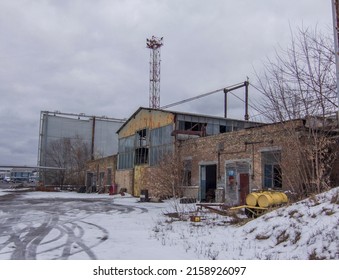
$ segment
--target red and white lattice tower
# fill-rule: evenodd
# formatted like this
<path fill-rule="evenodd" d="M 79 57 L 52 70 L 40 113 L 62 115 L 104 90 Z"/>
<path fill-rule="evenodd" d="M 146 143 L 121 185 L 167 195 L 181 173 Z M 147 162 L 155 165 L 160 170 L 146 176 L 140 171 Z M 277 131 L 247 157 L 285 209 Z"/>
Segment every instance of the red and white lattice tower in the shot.
<path fill-rule="evenodd" d="M 148 46 L 146 47 L 150 49 L 150 75 L 149 98 L 149 107 L 152 108 L 160 108 L 160 60 L 161 62 L 160 55 L 160 49 L 163 44 L 163 37 L 159 38 L 152 36 L 152 38 L 146 40 L 146 45 Z"/>

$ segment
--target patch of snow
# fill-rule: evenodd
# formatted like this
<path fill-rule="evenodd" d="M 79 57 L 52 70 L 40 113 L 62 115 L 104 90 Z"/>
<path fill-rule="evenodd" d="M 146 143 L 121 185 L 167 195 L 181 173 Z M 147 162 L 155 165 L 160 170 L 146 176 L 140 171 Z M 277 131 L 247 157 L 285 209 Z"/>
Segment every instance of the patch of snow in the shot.
<path fill-rule="evenodd" d="M 223 218 L 207 214 L 206 220 L 199 223 L 192 223 L 185 221 L 178 221 L 174 222 L 167 219 L 159 219 L 159 228 L 156 236 L 159 241 L 166 240 L 163 247 L 170 247 L 174 245 L 184 247 L 186 251 L 195 254 L 195 258 L 202 259 L 274 259 L 278 260 L 301 259 L 339 259 L 339 189 L 335 188 L 327 192 L 288 206 L 283 207 L 268 213 L 241 226 L 230 225 L 227 221 L 222 223 Z"/>

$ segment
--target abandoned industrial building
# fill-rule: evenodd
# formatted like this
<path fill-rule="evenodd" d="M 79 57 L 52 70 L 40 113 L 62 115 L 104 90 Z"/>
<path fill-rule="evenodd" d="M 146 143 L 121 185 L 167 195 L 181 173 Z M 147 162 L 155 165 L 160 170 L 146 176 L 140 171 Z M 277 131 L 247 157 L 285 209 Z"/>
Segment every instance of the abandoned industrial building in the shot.
<path fill-rule="evenodd" d="M 116 192 L 122 189 L 135 196 L 139 196 L 142 190 L 146 190 L 150 197 L 160 197 L 179 195 L 184 197 L 195 198 L 200 201 L 225 202 L 230 205 L 237 205 L 243 203 L 248 193 L 258 189 L 271 189 L 290 190 L 291 186 L 299 184 L 296 163 L 300 164 L 297 156 L 298 148 L 294 144 L 306 134 L 311 122 L 307 120 L 296 120 L 281 124 L 262 124 L 253 122 L 154 109 L 141 107 L 117 130 L 118 138 L 118 156 L 106 160 L 100 159 L 92 161 L 88 166 L 87 185 L 92 184 L 96 181 L 88 179 L 95 177 L 98 186 L 102 187 L 107 183 L 106 190 L 111 183 L 117 186 Z M 339 181 L 332 173 L 331 180 Z"/>
<path fill-rule="evenodd" d="M 147 46 L 150 50 L 150 77 L 149 108 L 140 107 L 127 119 L 115 119 L 104 117 L 87 116 L 83 114 L 65 114 L 58 112 L 41 112 L 38 165 L 59 167 L 59 170 L 42 172 L 43 184 L 72 184 L 82 186 L 82 190 L 88 192 L 127 192 L 137 197 L 146 193 L 151 197 L 158 198 L 177 196 L 198 200 L 202 202 L 224 202 L 229 205 L 244 204 L 247 194 L 257 190 L 273 189 L 300 194 L 316 189 L 319 193 L 322 187 L 338 184 L 339 179 L 335 171 L 339 166 L 337 158 L 339 133 L 336 118 L 322 117 L 307 117 L 276 123 L 266 124 L 249 121 L 248 81 L 204 94 L 162 107 L 168 108 L 183 102 L 191 101 L 220 91 L 224 91 L 224 117 L 210 116 L 160 109 L 160 48 L 163 44 L 162 38 L 147 39 Z M 227 93 L 240 88 L 245 88 L 245 120 L 238 120 L 227 118 Z"/>
<path fill-rule="evenodd" d="M 117 132 L 119 141 L 118 164 L 116 174 L 116 181 L 118 185 L 123 185 L 130 192 L 134 195 L 138 196 L 141 189 L 147 188 L 145 178 L 150 168 L 156 168 L 162 158 L 167 155 L 176 153 L 176 144 L 186 139 L 201 137 L 205 137 L 209 135 L 214 135 L 226 132 L 234 131 L 257 125 L 257 123 L 199 115 L 155 109 L 145 108 L 139 108 L 124 124 Z"/>

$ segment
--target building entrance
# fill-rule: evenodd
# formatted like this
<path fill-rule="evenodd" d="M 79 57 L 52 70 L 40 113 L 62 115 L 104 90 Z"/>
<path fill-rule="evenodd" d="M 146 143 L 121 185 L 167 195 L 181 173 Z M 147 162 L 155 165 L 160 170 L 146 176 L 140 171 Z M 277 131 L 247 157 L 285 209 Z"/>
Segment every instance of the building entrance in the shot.
<path fill-rule="evenodd" d="M 216 164 L 212 164 L 210 165 L 201 165 L 200 168 L 200 185 L 199 200 L 202 202 L 215 202 L 215 193 L 217 185 L 217 166 Z"/>

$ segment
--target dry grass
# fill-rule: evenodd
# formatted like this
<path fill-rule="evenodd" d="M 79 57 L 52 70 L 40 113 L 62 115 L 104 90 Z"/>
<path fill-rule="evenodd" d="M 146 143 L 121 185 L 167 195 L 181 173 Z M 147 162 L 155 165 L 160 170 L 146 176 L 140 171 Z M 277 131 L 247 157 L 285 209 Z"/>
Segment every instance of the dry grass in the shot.
<path fill-rule="evenodd" d="M 252 233 L 253 232 L 256 230 L 256 227 L 252 228 L 248 233 Z"/>
<path fill-rule="evenodd" d="M 333 209 L 328 209 L 325 211 L 325 215 L 330 216 L 336 213 L 335 212 Z"/>
<path fill-rule="evenodd" d="M 321 211 L 321 213 L 323 213 L 328 216 L 330 216 L 334 214 L 335 214 L 334 208 L 330 209 L 330 208 L 323 207 Z"/>
<path fill-rule="evenodd" d="M 298 214 L 298 210 L 293 210 L 288 213 L 291 219 L 297 212 Z"/>
<path fill-rule="evenodd" d="M 330 204 L 339 204 L 339 194 L 337 191 L 337 193 L 333 195 L 330 202 L 332 203 Z"/>
<path fill-rule="evenodd" d="M 234 225 L 242 225 L 246 219 L 242 218 L 237 215 L 238 214 L 234 212 L 230 212 L 229 216 L 230 218 L 230 220 L 228 222 L 229 224 Z"/>
<path fill-rule="evenodd" d="M 258 236 L 257 234 L 255 238 L 258 240 L 266 240 L 270 238 L 270 235 L 258 234 Z"/>
<path fill-rule="evenodd" d="M 315 195 L 311 195 L 309 199 L 312 204 L 311 206 L 316 206 L 320 204 L 318 197 Z"/>
<path fill-rule="evenodd" d="M 323 260 L 327 258 L 320 256 L 318 256 L 318 254 L 316 252 L 315 248 L 310 255 L 309 253 L 309 260 Z"/>
<path fill-rule="evenodd" d="M 277 237 L 277 241 L 276 245 L 278 245 L 282 243 L 287 241 L 289 238 L 289 234 L 285 231 L 287 230 L 283 230 Z"/>
<path fill-rule="evenodd" d="M 297 231 L 296 230 L 294 238 L 291 242 L 293 243 L 291 244 L 296 244 L 301 238 L 301 232 Z"/>

